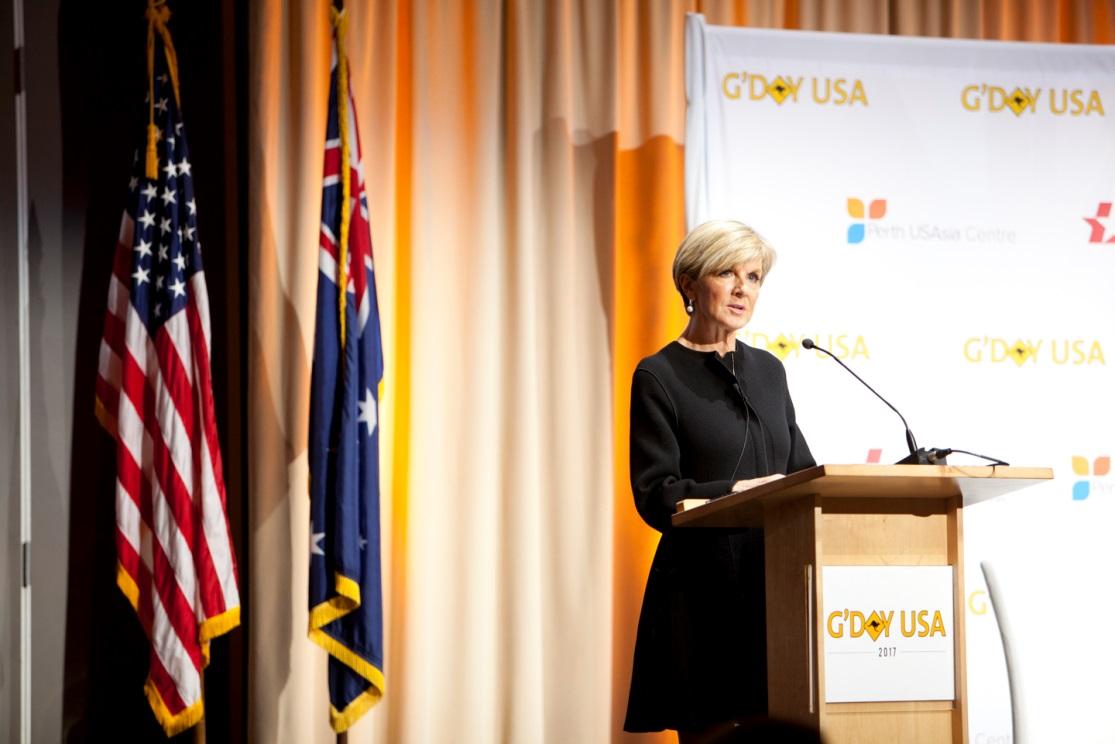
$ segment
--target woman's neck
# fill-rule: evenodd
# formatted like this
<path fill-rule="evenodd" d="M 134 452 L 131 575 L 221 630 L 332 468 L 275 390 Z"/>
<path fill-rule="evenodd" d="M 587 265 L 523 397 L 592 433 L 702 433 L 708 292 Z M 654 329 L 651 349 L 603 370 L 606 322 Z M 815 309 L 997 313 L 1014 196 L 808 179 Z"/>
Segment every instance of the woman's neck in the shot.
<path fill-rule="evenodd" d="M 689 323 L 677 341 L 685 347 L 699 351 L 714 351 L 722 356 L 736 349 L 736 336 L 735 332 L 718 329 L 703 329 L 699 327 L 695 319 L 691 318 Z"/>

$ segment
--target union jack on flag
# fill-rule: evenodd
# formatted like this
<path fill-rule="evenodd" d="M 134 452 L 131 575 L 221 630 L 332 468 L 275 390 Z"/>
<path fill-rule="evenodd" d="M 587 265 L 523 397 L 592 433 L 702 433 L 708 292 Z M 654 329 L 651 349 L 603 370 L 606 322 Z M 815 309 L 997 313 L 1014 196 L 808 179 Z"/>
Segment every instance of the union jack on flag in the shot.
<path fill-rule="evenodd" d="M 345 71 L 346 61 L 337 41 L 343 30 L 343 11 L 334 11 L 335 31 L 325 149 L 316 318 L 309 435 L 311 522 L 309 601 L 309 637 L 329 652 L 328 672 L 332 727 L 339 732 L 347 730 L 364 712 L 381 699 L 384 690 L 379 498 L 378 395 L 384 370 L 368 211 L 355 109 Z"/>
<path fill-rule="evenodd" d="M 146 694 L 156 716 L 169 736 L 194 725 L 203 715 L 202 671 L 209 658 L 209 640 L 239 625 L 240 605 L 236 567 L 226 510 L 226 499 L 210 375 L 210 316 L 197 227 L 191 165 L 177 98 L 176 71 L 159 53 L 152 74 L 151 98 L 158 171 L 150 178 L 142 155 L 137 155 L 121 225 L 109 287 L 96 386 L 96 413 L 116 442 L 116 511 L 117 583 L 137 613 L 151 644 Z"/>

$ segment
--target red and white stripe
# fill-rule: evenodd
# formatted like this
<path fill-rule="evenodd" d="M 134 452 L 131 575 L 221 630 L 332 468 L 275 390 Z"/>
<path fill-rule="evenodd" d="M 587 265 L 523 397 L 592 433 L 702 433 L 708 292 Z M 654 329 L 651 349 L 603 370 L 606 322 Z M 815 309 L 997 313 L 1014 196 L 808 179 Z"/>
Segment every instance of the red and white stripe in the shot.
<path fill-rule="evenodd" d="M 237 624 L 239 597 L 235 562 L 226 510 L 226 499 L 210 378 L 210 319 L 203 272 L 191 276 L 187 307 L 170 318 L 152 338 L 129 300 L 134 221 L 124 213 L 109 290 L 96 389 L 101 419 L 117 441 L 116 537 L 120 584 L 132 602 L 152 643 L 148 688 L 156 691 L 171 721 L 162 720 L 164 727 L 183 716 L 200 716 L 201 671 L 208 658 L 208 639 Z"/>

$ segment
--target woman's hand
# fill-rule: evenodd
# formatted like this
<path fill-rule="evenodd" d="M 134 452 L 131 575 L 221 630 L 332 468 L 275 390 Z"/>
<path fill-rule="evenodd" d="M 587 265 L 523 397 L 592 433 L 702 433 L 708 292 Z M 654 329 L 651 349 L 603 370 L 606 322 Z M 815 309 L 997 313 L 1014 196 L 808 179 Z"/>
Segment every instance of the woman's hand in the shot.
<path fill-rule="evenodd" d="M 786 477 L 784 474 L 773 474 L 767 476 L 739 481 L 735 482 L 732 487 L 731 492 L 736 493 L 770 482 Z"/>

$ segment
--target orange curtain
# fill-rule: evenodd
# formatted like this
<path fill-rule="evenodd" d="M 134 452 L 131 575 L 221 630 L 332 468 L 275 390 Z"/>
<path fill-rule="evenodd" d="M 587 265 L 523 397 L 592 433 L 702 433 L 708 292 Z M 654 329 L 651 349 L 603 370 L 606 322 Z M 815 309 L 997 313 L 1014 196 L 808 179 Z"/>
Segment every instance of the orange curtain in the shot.
<path fill-rule="evenodd" d="M 658 535 L 636 517 L 627 480 L 628 395 L 633 366 L 677 335 L 685 320 L 669 279 L 673 251 L 684 232 L 684 14 L 702 11 L 709 23 L 833 31 L 1111 44 L 1115 31 L 1114 3 L 937 0 L 613 0 L 478 0 L 466 3 L 402 0 L 352 4 L 348 44 L 369 195 L 387 368 L 381 416 L 387 695 L 348 735 L 351 742 L 673 741 L 672 736 L 622 734 L 634 634 L 644 581 Z M 252 259 L 250 359 L 251 527 L 250 730 L 254 742 L 329 742 L 324 653 L 305 638 L 308 528 L 305 450 L 322 157 L 330 48 L 328 2 L 254 1 L 251 12 Z"/>

